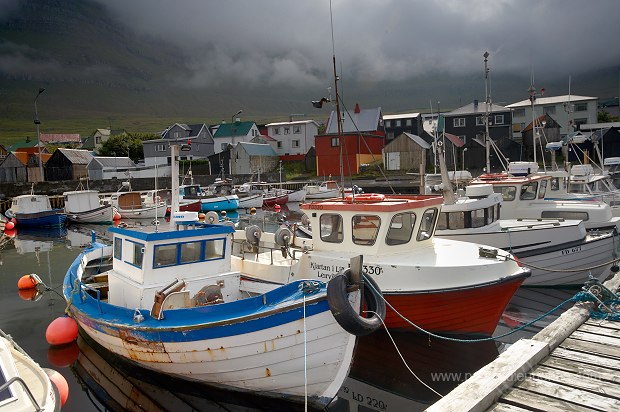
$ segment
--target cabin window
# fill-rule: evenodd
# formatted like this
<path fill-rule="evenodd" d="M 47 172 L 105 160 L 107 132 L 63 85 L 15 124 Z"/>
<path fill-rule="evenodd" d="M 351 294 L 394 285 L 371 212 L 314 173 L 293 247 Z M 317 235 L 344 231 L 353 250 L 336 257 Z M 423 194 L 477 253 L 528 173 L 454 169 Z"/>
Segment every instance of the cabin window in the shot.
<path fill-rule="evenodd" d="M 187 243 L 180 244 L 181 253 L 180 254 L 180 263 L 188 263 L 197 262 L 201 260 L 202 242 L 189 242 Z"/>
<path fill-rule="evenodd" d="M 520 196 L 520 200 L 534 200 L 536 197 L 536 195 L 538 187 L 538 182 L 528 182 L 530 183 L 523 184 L 521 187 Z"/>
<path fill-rule="evenodd" d="M 544 199 L 544 198 L 546 194 L 547 182 L 546 180 L 542 180 L 541 182 L 540 180 L 540 189 L 538 192 L 538 199 Z"/>
<path fill-rule="evenodd" d="M 207 260 L 220 259 L 224 258 L 225 246 L 225 239 L 215 239 L 211 240 L 207 240 L 205 243 L 205 254 L 204 259 Z"/>
<path fill-rule="evenodd" d="M 478 209 L 470 212 L 471 216 L 471 226 L 472 228 L 476 228 L 481 227 L 485 225 L 485 209 Z"/>
<path fill-rule="evenodd" d="M 155 247 L 154 254 L 154 268 L 174 265 L 177 263 L 177 248 L 175 244 L 169 245 L 159 245 Z"/>
<path fill-rule="evenodd" d="M 320 236 L 322 241 L 333 243 L 341 243 L 343 240 L 343 220 L 341 216 L 337 214 L 322 214 L 320 218 Z"/>
<path fill-rule="evenodd" d="M 390 224 L 386 238 L 386 245 L 396 245 L 405 244 L 409 242 L 412 236 L 413 230 L 415 225 L 416 217 L 415 213 L 401 213 L 393 216 L 392 220 Z"/>
<path fill-rule="evenodd" d="M 438 210 L 435 208 L 427 209 L 422 216 L 418 233 L 417 238 L 418 241 L 426 240 L 431 238 L 436 222 L 436 218 L 438 214 Z"/>
<path fill-rule="evenodd" d="M 114 258 L 121 260 L 122 258 L 122 239 L 117 237 L 115 237 L 114 240 Z"/>
<path fill-rule="evenodd" d="M 516 187 L 514 186 L 494 186 L 493 188 L 495 193 L 499 193 L 502 195 L 503 201 L 512 201 L 515 199 L 516 195 Z"/>
<path fill-rule="evenodd" d="M 144 244 L 134 242 L 127 240 L 131 245 L 132 256 L 129 256 L 125 262 L 137 267 L 142 268 L 144 253 Z"/>
<path fill-rule="evenodd" d="M 553 191 L 558 191 L 560 188 L 560 179 L 559 177 L 555 177 L 550 180 L 550 190 Z"/>
<path fill-rule="evenodd" d="M 352 238 L 354 243 L 358 245 L 372 245 L 375 243 L 381 222 L 380 217 L 373 215 L 355 215 L 352 219 Z"/>
<path fill-rule="evenodd" d="M 570 220 L 581 220 L 585 221 L 589 220 L 588 212 L 570 211 L 555 211 L 549 210 L 551 211 L 542 211 L 541 218 L 565 219 Z"/>

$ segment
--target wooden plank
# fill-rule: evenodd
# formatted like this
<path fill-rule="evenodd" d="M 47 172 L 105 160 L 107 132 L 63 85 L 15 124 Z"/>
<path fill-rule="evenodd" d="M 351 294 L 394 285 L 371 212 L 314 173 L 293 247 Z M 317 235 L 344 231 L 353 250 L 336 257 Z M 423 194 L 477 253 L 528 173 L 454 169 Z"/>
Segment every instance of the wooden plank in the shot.
<path fill-rule="evenodd" d="M 578 371 L 568 371 L 551 368 L 547 366 L 539 366 L 529 374 L 532 377 L 546 381 L 552 382 L 570 388 L 575 388 L 599 394 L 606 397 L 611 397 L 620 400 L 620 385 L 604 381 L 591 375 L 583 374 Z"/>
<path fill-rule="evenodd" d="M 526 407 L 534 408 L 536 410 L 542 410 L 548 412 L 565 412 L 569 411 L 574 412 L 591 412 L 592 409 L 565 400 L 552 398 L 533 392 L 531 392 L 517 388 L 514 388 L 503 397 L 502 400 Z"/>
<path fill-rule="evenodd" d="M 524 409 L 517 406 L 505 403 L 497 403 L 487 410 L 486 412 L 528 412 L 532 410 L 530 409 Z"/>
<path fill-rule="evenodd" d="M 555 357 L 597 366 L 607 369 L 620 370 L 620 359 L 613 359 L 592 354 L 585 353 L 562 348 L 557 348 L 553 351 L 552 356 Z"/>
<path fill-rule="evenodd" d="M 618 339 L 620 342 L 620 329 L 607 328 L 598 326 L 596 326 L 585 323 L 585 324 L 581 325 L 577 330 L 581 332 L 585 332 L 609 337 Z"/>
<path fill-rule="evenodd" d="M 539 409 L 548 410 L 547 405 L 555 405 L 560 401 L 569 402 L 580 405 L 587 405 L 587 407 L 602 411 L 616 411 L 620 410 L 620 400 L 606 397 L 602 395 L 592 393 L 584 390 L 572 387 L 564 386 L 531 377 L 520 382 L 515 386 L 525 390 L 546 396 L 550 398 L 545 407 Z"/>
<path fill-rule="evenodd" d="M 594 343 L 598 343 L 609 346 L 614 347 L 620 347 L 620 339 L 612 337 L 585 332 L 575 331 L 570 337 L 574 339 L 578 339 Z"/>
<path fill-rule="evenodd" d="M 547 343 L 526 339 L 521 339 L 512 345 L 495 360 L 478 371 L 471 377 L 426 410 L 428 412 L 470 411 L 477 412 L 482 412 L 489 408 L 503 393 L 517 381 L 523 378 L 530 369 L 549 354 L 549 349 Z"/>
<path fill-rule="evenodd" d="M 601 327 L 609 329 L 620 330 L 620 322 L 609 321 L 607 320 L 602 320 L 590 318 L 589 320 L 585 322 L 585 324 L 595 326 Z"/>
<path fill-rule="evenodd" d="M 607 368 L 602 366 L 583 363 L 556 357 L 555 356 L 551 356 L 544 360 L 541 365 L 542 365 L 571 372 L 582 376 L 591 377 L 595 379 L 611 382 L 616 384 L 620 384 L 620 377 L 617 370 Z M 599 382 L 600 385 L 604 385 L 606 382 Z"/>
<path fill-rule="evenodd" d="M 570 338 L 568 338 L 562 343 L 561 347 L 565 349 L 570 349 L 603 356 L 614 359 L 620 359 L 620 352 L 617 348 L 613 347 L 609 347 L 605 345 L 598 343 L 589 342 Z"/>

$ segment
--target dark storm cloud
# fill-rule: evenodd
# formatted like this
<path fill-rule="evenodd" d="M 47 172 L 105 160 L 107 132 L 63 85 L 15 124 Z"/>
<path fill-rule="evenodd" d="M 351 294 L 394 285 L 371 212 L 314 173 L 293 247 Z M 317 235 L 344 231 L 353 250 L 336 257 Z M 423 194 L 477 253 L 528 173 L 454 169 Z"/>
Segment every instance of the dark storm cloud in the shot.
<path fill-rule="evenodd" d="M 340 70 L 352 79 L 366 81 L 398 80 L 432 72 L 467 73 L 481 70 L 484 50 L 491 52 L 491 67 L 498 72 L 529 73 L 533 70 L 537 75 L 552 71 L 562 76 L 598 66 L 608 66 L 620 62 L 620 48 L 614 46 L 620 36 L 620 27 L 617 23 L 619 7 L 617 0 L 582 1 L 572 0 L 469 0 L 391 0 L 333 0 L 333 13 L 335 48 Z M 193 85 L 216 84 L 221 76 L 233 77 L 243 84 L 324 84 L 330 76 L 332 51 L 329 1 L 241 0 L 226 1 L 182 0 L 174 2 L 162 0 L 99 0 L 119 19 L 134 30 L 164 39 L 187 51 L 187 67 L 193 74 L 184 80 Z"/>

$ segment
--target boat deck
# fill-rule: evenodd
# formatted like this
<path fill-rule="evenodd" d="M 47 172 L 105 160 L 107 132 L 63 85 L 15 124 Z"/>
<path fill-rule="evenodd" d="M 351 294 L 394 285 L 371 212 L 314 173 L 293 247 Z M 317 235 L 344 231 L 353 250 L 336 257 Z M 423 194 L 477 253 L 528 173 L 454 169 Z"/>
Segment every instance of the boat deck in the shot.
<path fill-rule="evenodd" d="M 446 411 L 482 411 L 495 412 L 552 411 L 620 411 L 620 322 L 596 320 L 589 314 L 595 304 L 579 302 L 531 339 L 521 339 L 509 348 L 495 360 L 477 372 L 473 376 L 429 408 L 429 412 Z M 616 293 L 620 285 L 620 272 L 603 285 Z"/>

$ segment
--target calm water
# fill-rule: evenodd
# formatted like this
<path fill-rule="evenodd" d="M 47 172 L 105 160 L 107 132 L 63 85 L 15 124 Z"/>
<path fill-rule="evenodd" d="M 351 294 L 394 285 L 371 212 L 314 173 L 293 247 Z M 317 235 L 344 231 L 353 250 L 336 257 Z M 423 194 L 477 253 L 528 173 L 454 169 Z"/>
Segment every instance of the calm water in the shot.
<path fill-rule="evenodd" d="M 62 280 L 68 267 L 81 250 L 81 246 L 89 242 L 91 229 L 95 231 L 99 240 L 110 241 L 106 225 L 71 225 L 68 229 L 52 231 L 18 231 L 12 241 L 4 245 L 0 251 L 0 297 L 1 301 L 0 328 L 10 335 L 43 367 L 50 367 L 60 372 L 69 383 L 70 394 L 63 411 L 230 411 L 303 410 L 303 406 L 279 403 L 262 397 L 241 395 L 163 376 L 128 363 L 93 343 L 80 338 L 76 344 L 58 349 L 50 349 L 45 339 L 45 331 L 51 321 L 64 314 L 66 304 L 60 295 Z M 445 394 L 480 368 L 492 360 L 509 344 L 522 337 L 529 337 L 558 316 L 559 312 L 535 326 L 500 340 L 475 343 L 458 343 L 431 338 L 415 333 L 391 332 L 391 337 L 382 331 L 360 339 L 351 371 L 340 392 L 340 399 L 330 406 L 329 411 L 422 411 L 440 397 L 418 381 L 406 367 L 395 348 L 395 344 L 414 374 L 439 394 Z M 505 313 L 495 335 L 505 332 L 508 328 L 530 320 L 547 311 L 574 294 L 574 290 L 523 289 L 518 291 Z M 59 293 L 47 292 L 34 301 L 18 294 L 17 281 L 23 274 L 37 273 L 44 282 Z M 280 214 L 259 211 L 252 219 L 276 227 L 283 214 L 290 219 L 299 219 L 299 209 L 284 208 Z M 245 219 L 250 217 L 242 213 L 231 217 Z"/>

